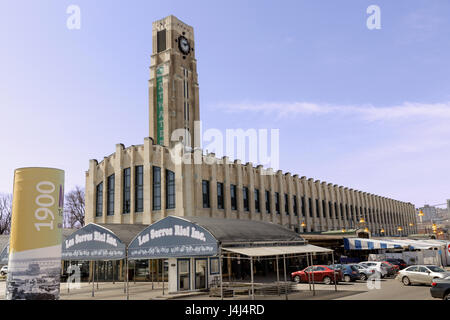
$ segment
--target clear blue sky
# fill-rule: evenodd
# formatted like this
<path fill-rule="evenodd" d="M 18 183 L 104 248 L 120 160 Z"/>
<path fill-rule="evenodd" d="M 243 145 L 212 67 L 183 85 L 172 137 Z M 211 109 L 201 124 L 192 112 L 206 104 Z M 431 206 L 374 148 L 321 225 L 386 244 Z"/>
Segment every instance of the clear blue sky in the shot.
<path fill-rule="evenodd" d="M 200 89 L 200 110 L 204 128 L 280 128 L 280 166 L 282 170 L 413 203 L 417 205 L 443 203 L 450 195 L 450 2 L 446 0 L 365 1 L 361 0 L 334 1 L 258 1 L 254 0 L 200 1 L 61 1 L 17 1 L 3 0 L 0 4 L 0 99 L 1 121 L 0 192 L 11 192 L 14 168 L 29 166 L 49 166 L 66 170 L 66 190 L 84 184 L 89 159 L 101 160 L 115 151 L 115 143 L 141 144 L 148 133 L 148 86 L 152 22 L 171 14 L 194 27 Z M 81 8 L 81 30 L 70 30 L 66 28 L 67 8 L 72 3 Z M 366 7 L 376 3 L 381 9 L 381 30 L 368 30 Z"/>

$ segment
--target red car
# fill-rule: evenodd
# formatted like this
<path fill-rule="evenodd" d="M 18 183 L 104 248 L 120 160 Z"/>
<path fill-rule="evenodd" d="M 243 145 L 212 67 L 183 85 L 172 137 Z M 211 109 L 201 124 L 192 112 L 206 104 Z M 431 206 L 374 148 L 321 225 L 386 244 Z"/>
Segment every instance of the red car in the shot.
<path fill-rule="evenodd" d="M 302 282 L 308 282 L 308 274 L 311 283 L 314 279 L 314 282 L 322 282 L 326 284 L 331 284 L 336 278 L 337 282 L 342 281 L 342 274 L 340 270 L 334 270 L 324 265 L 318 265 L 312 266 L 306 268 L 302 270 L 291 273 L 291 279 L 297 283 Z"/>
<path fill-rule="evenodd" d="M 395 273 L 399 273 L 398 272 L 400 269 L 399 265 L 396 265 L 391 263 L 387 261 L 381 261 L 386 264 L 390 267 L 393 268 Z"/>

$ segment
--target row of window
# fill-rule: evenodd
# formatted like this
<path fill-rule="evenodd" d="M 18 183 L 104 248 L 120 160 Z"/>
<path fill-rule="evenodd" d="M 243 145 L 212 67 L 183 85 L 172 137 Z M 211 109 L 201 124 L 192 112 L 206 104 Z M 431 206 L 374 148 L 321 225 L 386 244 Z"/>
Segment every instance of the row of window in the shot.
<path fill-rule="evenodd" d="M 144 193 L 143 189 L 144 185 L 143 166 L 135 166 L 135 189 L 134 210 L 139 213 L 144 211 Z M 122 214 L 128 214 L 131 210 L 131 168 L 125 168 L 122 173 L 123 183 L 123 203 Z M 161 168 L 156 166 L 152 166 L 153 174 L 153 199 L 152 210 L 161 210 Z M 175 208 L 175 173 L 167 169 L 165 170 L 166 194 L 166 209 L 171 209 Z M 106 188 L 106 214 L 109 216 L 114 215 L 115 183 L 115 173 L 106 178 L 107 187 Z M 100 182 L 96 188 L 96 216 L 98 217 L 103 215 L 103 182 Z"/>
<path fill-rule="evenodd" d="M 348 206 L 347 204 L 344 205 L 340 202 L 338 211 L 338 204 L 334 201 L 334 209 L 336 214 L 340 213 L 340 219 L 352 220 L 355 221 L 359 220 L 357 213 L 357 207 L 352 205 Z M 203 208 L 210 208 L 210 182 L 207 180 L 202 180 L 202 188 Z M 224 209 L 224 184 L 221 182 L 217 182 L 217 209 Z M 231 209 L 233 210 L 237 210 L 237 186 L 231 183 L 230 187 Z M 249 191 L 247 187 L 243 187 L 242 192 L 243 207 L 245 211 L 249 211 Z M 323 216 L 325 218 L 327 212 L 331 217 L 333 203 L 328 200 L 328 209 L 325 200 L 322 200 Z M 364 212 L 364 216 L 367 217 L 369 223 L 375 222 L 372 214 L 372 210 L 367 208 L 359 207 L 360 213 Z M 259 189 L 254 189 L 255 211 L 257 212 L 261 212 L 260 204 Z M 266 213 L 270 213 L 270 192 L 265 189 L 265 207 Z M 275 192 L 275 212 L 280 215 L 280 197 L 278 192 Z M 289 204 L 290 199 L 288 194 L 284 194 L 284 202 L 285 206 L 284 210 L 287 215 L 290 215 Z M 293 194 L 293 214 L 298 217 L 297 196 Z M 303 195 L 300 199 L 301 214 L 305 217 L 305 198 Z M 313 212 L 312 199 L 308 197 L 309 217 L 313 217 Z M 319 200 L 315 199 L 316 218 L 320 218 Z M 373 212 L 378 214 L 378 209 Z"/>

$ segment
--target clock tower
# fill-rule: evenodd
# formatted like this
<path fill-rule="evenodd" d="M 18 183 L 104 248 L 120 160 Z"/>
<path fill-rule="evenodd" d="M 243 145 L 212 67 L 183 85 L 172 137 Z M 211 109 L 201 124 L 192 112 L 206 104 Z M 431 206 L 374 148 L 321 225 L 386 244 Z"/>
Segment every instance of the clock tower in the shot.
<path fill-rule="evenodd" d="M 152 30 L 153 48 L 151 58 L 149 88 L 149 135 L 155 143 L 169 147 L 173 145 L 172 137 L 175 141 L 182 141 L 188 147 L 194 148 L 194 121 L 199 121 L 199 91 L 197 73 L 197 62 L 195 58 L 195 48 L 193 28 L 172 15 L 154 22 Z"/>

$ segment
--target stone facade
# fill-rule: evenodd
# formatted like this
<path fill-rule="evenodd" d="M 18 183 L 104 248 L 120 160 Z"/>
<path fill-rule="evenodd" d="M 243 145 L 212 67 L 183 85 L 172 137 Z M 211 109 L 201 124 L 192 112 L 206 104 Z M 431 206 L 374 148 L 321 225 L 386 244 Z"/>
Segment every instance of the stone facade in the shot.
<path fill-rule="evenodd" d="M 242 164 L 239 160 L 231 161 L 226 157 L 219 159 L 213 154 L 203 154 L 195 135 L 186 145 L 184 159 L 190 160 L 177 163 L 171 154 L 179 142 L 169 143 L 174 130 L 181 128 L 195 134 L 194 122 L 199 120 L 199 101 L 193 30 L 172 15 L 153 24 L 153 53 L 151 59 L 149 88 L 150 126 L 150 136 L 144 139 L 144 144 L 126 148 L 121 144 L 116 144 L 116 152 L 99 162 L 90 159 L 89 169 L 86 173 L 86 222 L 111 223 L 150 224 L 169 215 L 261 220 L 280 224 L 301 232 L 316 232 L 361 227 L 360 219 L 364 219 L 364 225 L 374 234 L 378 234 L 382 228 L 385 235 L 403 235 L 416 232 L 414 205 L 324 182 L 279 171 L 275 172 L 250 163 Z M 154 191 L 153 167 L 160 168 L 160 208 L 153 209 Z M 168 208 L 167 199 L 166 169 L 175 175 L 174 194 L 171 199 L 175 204 L 174 208 Z M 183 36 L 188 40 L 189 50 L 184 51 L 176 46 Z M 236 209 L 232 208 L 231 185 L 236 189 Z M 144 201 L 137 206 L 138 188 Z M 204 193 L 204 180 L 208 183 L 208 194 Z M 139 179 L 136 173 L 137 167 L 143 172 Z M 124 207 L 125 189 L 129 200 Z M 165 44 L 161 47 L 157 42 L 164 38 Z M 164 37 L 157 34 L 166 29 Z M 218 196 L 218 190 L 223 190 L 222 197 Z M 125 172 L 130 175 L 125 182 Z M 137 180 L 144 182 L 140 186 Z M 223 201 L 223 208 L 218 204 Z M 243 200 L 246 193 L 247 201 Z"/>

